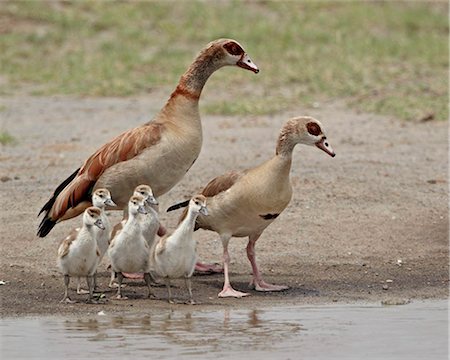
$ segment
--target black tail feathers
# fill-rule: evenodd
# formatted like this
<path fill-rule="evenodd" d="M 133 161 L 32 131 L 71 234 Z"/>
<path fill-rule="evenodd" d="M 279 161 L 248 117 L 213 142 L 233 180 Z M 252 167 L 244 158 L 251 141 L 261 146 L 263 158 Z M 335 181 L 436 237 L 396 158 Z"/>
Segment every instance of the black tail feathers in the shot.
<path fill-rule="evenodd" d="M 45 237 L 51 230 L 55 226 L 56 222 L 48 217 L 48 214 L 56 200 L 57 197 L 66 187 L 77 175 L 80 169 L 79 168 L 75 171 L 55 189 L 53 195 L 40 210 L 38 216 L 45 212 L 44 217 L 39 226 L 37 234 L 40 237 Z"/>
<path fill-rule="evenodd" d="M 180 208 L 187 207 L 189 204 L 190 199 L 185 201 L 181 202 L 173 205 L 169 207 L 166 211 L 167 212 L 173 211 L 178 209 Z"/>

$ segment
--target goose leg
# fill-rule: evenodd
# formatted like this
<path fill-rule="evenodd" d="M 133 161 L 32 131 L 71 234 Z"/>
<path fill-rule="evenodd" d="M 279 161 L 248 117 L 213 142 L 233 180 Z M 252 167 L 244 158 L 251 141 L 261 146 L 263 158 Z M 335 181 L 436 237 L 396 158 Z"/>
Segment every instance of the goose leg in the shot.
<path fill-rule="evenodd" d="M 249 285 L 252 289 L 253 288 L 258 291 L 280 291 L 288 289 L 290 287 L 283 285 L 276 285 L 268 283 L 264 281 L 256 263 L 255 248 L 255 244 L 261 234 L 254 234 L 249 236 L 249 241 L 247 247 L 247 256 L 251 264 L 253 273 L 253 277 Z"/>
<path fill-rule="evenodd" d="M 186 277 L 185 279 L 185 283 L 188 290 L 189 296 L 189 300 L 190 301 L 186 302 L 193 305 L 197 303 L 193 300 L 192 287 L 191 279 L 190 277 Z"/>
<path fill-rule="evenodd" d="M 149 273 L 144 273 L 144 279 L 146 284 L 148 288 L 148 298 L 150 298 L 154 295 L 153 294 L 151 287 L 151 277 Z"/>
<path fill-rule="evenodd" d="M 84 289 L 81 288 L 81 278 L 79 277 L 77 277 L 77 294 L 88 294 L 88 291 Z"/>
<path fill-rule="evenodd" d="M 89 303 L 94 303 L 93 299 L 94 281 L 94 276 L 92 275 L 88 275 L 86 278 L 86 279 L 88 286 L 88 291 L 89 293 L 88 298 L 86 302 Z"/>
<path fill-rule="evenodd" d="M 123 297 L 121 292 L 122 286 L 123 276 L 121 272 L 119 272 L 115 274 L 117 274 L 118 284 L 118 290 L 116 298 L 119 299 L 126 299 L 128 298 L 124 296 Z"/>
<path fill-rule="evenodd" d="M 174 301 L 172 300 L 170 284 L 170 279 L 168 278 L 166 278 L 166 285 L 168 293 L 168 302 L 172 304 L 174 304 Z"/>
<path fill-rule="evenodd" d="M 69 289 L 70 279 L 69 275 L 64 275 L 65 292 L 64 295 L 63 299 L 59 302 L 64 303 L 75 303 L 75 301 L 73 301 L 69 298 L 68 293 Z"/>
<path fill-rule="evenodd" d="M 249 293 L 244 293 L 233 289 L 230 283 L 229 276 L 229 269 L 230 257 L 228 251 L 228 244 L 231 237 L 230 235 L 221 235 L 221 238 L 223 246 L 223 251 L 224 273 L 224 282 L 223 289 L 218 295 L 218 297 L 236 297 L 238 298 L 249 295 Z"/>

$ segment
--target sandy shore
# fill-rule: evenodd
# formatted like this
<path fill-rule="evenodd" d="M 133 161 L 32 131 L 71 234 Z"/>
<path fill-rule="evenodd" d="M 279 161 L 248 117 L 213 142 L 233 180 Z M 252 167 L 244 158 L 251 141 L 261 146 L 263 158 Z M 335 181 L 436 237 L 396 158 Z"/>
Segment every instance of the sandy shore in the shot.
<path fill-rule="evenodd" d="M 314 148 L 297 146 L 291 176 L 295 194 L 288 208 L 264 233 L 257 245 L 257 258 L 267 281 L 291 286 L 290 290 L 278 293 L 259 293 L 251 290 L 251 296 L 241 299 L 218 299 L 217 295 L 222 285 L 222 275 L 198 276 L 193 279 L 194 296 L 200 303 L 199 307 L 254 307 L 275 305 L 436 298 L 445 298 L 448 294 L 448 220 L 447 169 L 448 141 L 447 122 L 408 123 L 373 115 L 355 113 L 338 104 L 329 104 L 313 110 L 305 109 L 274 116 L 242 117 L 214 117 L 203 115 L 204 144 L 200 157 L 181 183 L 160 199 L 161 210 L 195 193 L 212 178 L 231 169 L 244 169 L 257 164 L 272 156 L 280 127 L 290 116 L 308 114 L 321 120 L 337 156 L 332 158 Z M 59 183 L 81 165 L 85 158 L 105 142 L 121 132 L 151 119 L 165 101 L 166 94 L 124 99 L 54 98 L 17 97 L 1 99 L 0 125 L 17 139 L 16 144 L 0 147 L 1 209 L 1 286 L 2 316 L 49 314 L 82 314 L 104 310 L 110 313 L 168 307 L 165 288 L 154 289 L 159 300 L 144 299 L 146 289 L 139 283 L 128 285 L 125 290 L 131 299 L 125 301 L 111 300 L 113 293 L 107 289 L 106 259 L 100 267 L 100 284 L 107 300 L 105 304 L 87 305 L 82 302 L 85 296 L 73 296 L 81 302 L 73 305 L 59 304 L 63 291 L 63 281 L 55 262 L 58 243 L 70 229 L 80 223 L 80 218 L 61 223 L 43 240 L 35 236 L 38 224 L 37 213 Z M 245 254 L 246 239 L 232 239 L 230 249 L 232 258 L 231 281 L 237 289 L 246 291 L 250 275 L 250 266 Z M 197 231 L 199 258 L 209 262 L 221 262 L 221 244 L 213 232 Z M 170 230 L 175 226 L 179 213 L 162 213 L 161 218 Z M 174 294 L 180 299 L 187 298 L 183 282 L 178 282 Z M 117 222 L 120 216 L 117 212 L 110 215 Z"/>

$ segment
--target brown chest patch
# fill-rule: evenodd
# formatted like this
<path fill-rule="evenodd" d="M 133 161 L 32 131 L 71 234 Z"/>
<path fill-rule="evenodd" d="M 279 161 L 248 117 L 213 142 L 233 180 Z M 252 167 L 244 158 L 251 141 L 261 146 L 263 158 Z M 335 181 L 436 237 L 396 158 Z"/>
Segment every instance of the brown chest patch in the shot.
<path fill-rule="evenodd" d="M 261 217 L 266 220 L 276 219 L 279 215 L 280 214 L 266 214 L 264 215 L 258 215 Z"/>

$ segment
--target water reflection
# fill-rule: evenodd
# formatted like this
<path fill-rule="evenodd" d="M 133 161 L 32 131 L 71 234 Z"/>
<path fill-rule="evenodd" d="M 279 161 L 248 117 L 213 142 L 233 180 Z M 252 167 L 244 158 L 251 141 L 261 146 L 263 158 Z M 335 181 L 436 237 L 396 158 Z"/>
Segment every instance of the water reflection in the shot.
<path fill-rule="evenodd" d="M 447 302 L 441 301 L 389 307 L 373 306 L 355 306 L 281 307 L 270 309 L 239 310 L 226 308 L 217 311 L 185 310 L 159 310 L 151 309 L 148 313 L 140 314 L 109 315 L 67 319 L 55 318 L 36 318 L 2 319 L 0 323 L 1 335 L 1 349 L 0 354 L 2 359 L 24 358 L 66 359 L 119 358 L 140 358 L 165 359 L 170 358 L 205 359 L 234 359 L 311 358 L 317 359 L 348 358 L 349 353 L 355 358 L 381 358 L 385 359 L 420 358 L 447 359 Z"/>
<path fill-rule="evenodd" d="M 64 332 L 68 339 L 78 338 L 82 332 L 87 341 L 110 343 L 123 342 L 130 351 L 149 348 L 154 351 L 163 351 L 170 347 L 174 349 L 178 348 L 180 354 L 193 355 L 198 353 L 213 352 L 219 350 L 226 344 L 227 351 L 237 351 L 243 347 L 251 346 L 253 350 L 267 350 L 273 348 L 273 341 L 279 338 L 286 340 L 297 336 L 302 329 L 301 324 L 297 321 L 280 321 L 265 316 L 265 312 L 261 310 L 235 310 L 226 309 L 218 312 L 177 312 L 169 310 L 158 314 L 147 314 L 143 316 L 132 315 L 126 316 L 119 315 L 113 316 L 98 316 L 93 319 L 87 319 L 65 320 L 64 325 Z M 152 339 L 150 344 L 147 339 Z M 154 344 L 165 344 L 160 346 Z"/>

